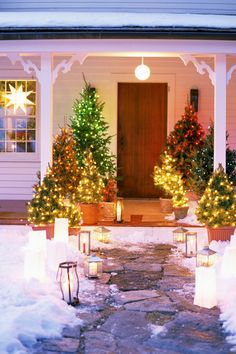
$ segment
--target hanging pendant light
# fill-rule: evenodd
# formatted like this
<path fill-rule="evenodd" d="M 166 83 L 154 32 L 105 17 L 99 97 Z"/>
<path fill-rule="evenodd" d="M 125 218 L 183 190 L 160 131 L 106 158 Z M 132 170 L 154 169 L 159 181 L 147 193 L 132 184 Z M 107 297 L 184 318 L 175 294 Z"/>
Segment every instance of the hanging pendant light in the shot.
<path fill-rule="evenodd" d="M 150 70 L 148 66 L 144 64 L 143 63 L 143 56 L 142 58 L 142 64 L 138 65 L 135 69 L 135 74 L 136 78 L 142 81 L 147 80 L 150 76 Z"/>

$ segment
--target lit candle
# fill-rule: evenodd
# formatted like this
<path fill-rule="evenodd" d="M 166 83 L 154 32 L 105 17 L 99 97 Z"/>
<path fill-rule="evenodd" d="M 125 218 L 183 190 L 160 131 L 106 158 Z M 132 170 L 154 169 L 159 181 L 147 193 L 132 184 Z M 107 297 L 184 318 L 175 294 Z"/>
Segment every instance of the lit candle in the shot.
<path fill-rule="evenodd" d="M 97 275 L 97 264 L 96 262 L 93 262 L 89 263 L 89 276 L 94 277 L 98 276 Z"/>
<path fill-rule="evenodd" d="M 217 305 L 216 288 L 216 275 L 215 271 L 213 267 L 198 267 L 197 269 L 196 267 L 195 282 L 195 291 L 194 304 L 203 307 L 207 308 L 211 308 Z"/>
<path fill-rule="evenodd" d="M 85 255 L 86 251 L 86 244 L 87 243 L 83 242 L 83 252 Z"/>
<path fill-rule="evenodd" d="M 122 220 L 122 210 L 120 202 L 118 200 L 116 208 L 116 218 L 117 222 L 121 222 Z"/>
<path fill-rule="evenodd" d="M 67 303 L 71 303 L 73 299 L 73 294 L 72 296 L 74 289 L 73 280 L 71 276 L 69 281 L 68 278 L 64 279 L 64 281 L 62 283 L 62 290 L 64 298 L 64 299 Z"/>

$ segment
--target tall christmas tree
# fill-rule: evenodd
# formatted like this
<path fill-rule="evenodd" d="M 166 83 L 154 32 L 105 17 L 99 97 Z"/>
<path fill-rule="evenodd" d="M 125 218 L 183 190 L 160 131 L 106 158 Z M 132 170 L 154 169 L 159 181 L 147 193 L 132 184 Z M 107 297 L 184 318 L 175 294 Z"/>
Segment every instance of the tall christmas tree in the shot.
<path fill-rule="evenodd" d="M 90 84 L 85 81 L 85 87 L 80 95 L 81 97 L 79 101 L 78 99 L 74 102 L 73 109 L 74 113 L 71 119 L 71 125 L 76 141 L 77 158 L 79 162 L 79 166 L 83 167 L 84 155 L 85 149 L 90 149 L 91 151 L 98 170 L 101 176 L 106 179 L 114 175 L 116 170 L 115 159 L 114 155 L 110 152 L 110 143 L 112 137 L 108 135 L 108 131 L 109 125 L 105 120 L 102 113 L 104 105 L 104 103 L 98 100 L 99 96 L 97 95 L 96 90 Z"/>
<path fill-rule="evenodd" d="M 197 116 L 194 111 L 191 105 L 187 104 L 185 107 L 185 112 L 180 120 L 178 120 L 174 127 L 174 129 L 168 136 L 166 145 L 168 153 L 173 156 L 176 160 L 176 167 L 183 177 L 184 182 L 187 184 L 188 177 L 190 173 L 192 166 L 193 157 L 197 149 L 203 144 L 204 132 L 203 128 L 199 122 Z"/>
<path fill-rule="evenodd" d="M 223 167 L 219 165 L 218 169 L 215 170 L 210 179 L 203 195 L 201 199 L 198 203 L 198 206 L 195 212 L 197 217 L 200 222 L 210 227 L 229 226 L 236 226 L 236 196 L 232 182 L 229 181 L 224 171 Z"/>
<path fill-rule="evenodd" d="M 203 146 L 198 150 L 197 150 L 193 159 L 193 166 L 191 170 L 189 182 L 191 189 L 201 196 L 202 195 L 213 172 L 214 146 L 214 127 L 212 123 L 208 128 L 208 132 L 204 140 Z M 228 177 L 230 181 L 232 181 L 235 186 L 236 184 L 236 151 L 229 148 L 227 143 L 226 154 L 226 172 Z M 227 135 L 227 141 L 228 139 L 228 133 Z"/>
<path fill-rule="evenodd" d="M 102 178 L 97 169 L 95 161 L 93 159 L 92 153 L 88 148 L 84 153 L 84 161 L 83 163 L 84 167 L 82 168 L 81 179 L 79 183 L 78 190 L 78 198 L 81 203 L 97 203 L 103 200 L 103 194 L 104 186 Z"/>
<path fill-rule="evenodd" d="M 188 205 L 188 200 L 185 196 L 186 192 L 184 186 L 181 174 L 176 170 L 176 160 L 173 156 L 169 155 L 167 151 L 163 151 L 165 152 L 161 156 L 161 166 L 156 165 L 154 168 L 154 173 L 153 177 L 155 186 L 161 188 L 165 192 L 165 196 L 172 198 L 174 207 L 180 207 Z"/>
<path fill-rule="evenodd" d="M 53 223 L 56 217 L 64 217 L 69 219 L 69 226 L 77 226 L 80 222 L 80 212 L 76 204 L 78 186 L 80 179 L 80 171 L 78 167 L 78 163 L 76 158 L 75 143 L 71 131 L 67 129 L 62 128 L 60 132 L 56 137 L 53 146 L 53 160 L 52 167 L 49 166 L 46 174 L 42 182 L 39 181 L 34 187 L 34 195 L 28 206 L 28 222 L 39 225 L 42 224 Z"/>

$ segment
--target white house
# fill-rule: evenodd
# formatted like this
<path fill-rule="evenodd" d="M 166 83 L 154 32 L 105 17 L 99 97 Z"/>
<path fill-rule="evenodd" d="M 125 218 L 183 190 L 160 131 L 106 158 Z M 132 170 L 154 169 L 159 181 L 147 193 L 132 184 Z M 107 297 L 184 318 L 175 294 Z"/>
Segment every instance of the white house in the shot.
<path fill-rule="evenodd" d="M 206 129 L 210 121 L 214 119 L 215 131 L 214 166 L 220 162 L 225 166 L 226 128 L 229 133 L 229 145 L 236 149 L 236 4 L 233 0 L 221 1 L 200 0 L 196 2 L 183 0 L 165 0 L 143 2 L 139 0 L 70 1 L 69 5 L 64 1 L 9 0 L 0 4 L 0 187 L 0 199 L 30 199 L 32 195 L 32 186 L 37 179 L 35 174 L 40 170 L 43 176 L 51 159 L 51 149 L 53 136 L 71 115 L 74 100 L 78 98 L 84 85 L 83 76 L 97 89 L 101 100 L 105 102 L 104 114 L 110 126 L 110 134 L 114 135 L 112 145 L 113 152 L 118 154 L 121 163 L 129 167 L 126 176 L 130 184 L 131 196 L 149 196 L 147 191 L 140 192 L 135 189 L 135 185 L 147 185 L 142 170 L 149 176 L 168 133 L 184 111 L 184 106 L 191 89 L 198 89 L 198 119 Z M 142 58 L 151 71 L 149 79 L 142 82 L 136 79 L 134 72 L 135 67 L 141 63 Z M 28 101 L 26 106 L 12 105 L 15 91 L 19 93 L 21 89 Z"/>

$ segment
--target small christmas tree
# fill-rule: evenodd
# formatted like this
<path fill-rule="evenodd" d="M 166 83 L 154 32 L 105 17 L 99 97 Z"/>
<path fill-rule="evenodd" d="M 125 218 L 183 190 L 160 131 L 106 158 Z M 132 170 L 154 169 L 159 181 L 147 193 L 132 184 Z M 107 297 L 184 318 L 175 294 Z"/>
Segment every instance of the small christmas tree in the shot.
<path fill-rule="evenodd" d="M 188 200 L 185 196 L 186 191 L 185 191 L 183 183 L 181 174 L 176 170 L 176 159 L 169 155 L 167 151 L 163 151 L 165 152 L 161 155 L 161 166 L 156 165 L 154 168 L 154 176 L 153 174 L 154 181 L 154 185 L 164 191 L 166 197 L 173 197 L 173 207 L 179 207 L 186 206 L 188 201 Z"/>
<path fill-rule="evenodd" d="M 28 206 L 29 222 L 37 225 L 42 224 L 53 223 L 56 217 L 60 217 L 69 218 L 69 226 L 77 226 L 80 222 L 80 212 L 76 204 L 77 190 L 80 178 L 80 171 L 78 167 L 78 163 L 76 158 L 75 143 L 71 131 L 67 129 L 62 128 L 59 135 L 58 133 L 53 144 L 53 160 L 52 167 L 48 168 L 47 173 L 42 182 L 39 181 L 34 187 L 35 195 L 29 203 Z M 65 199 L 67 199 L 67 203 L 65 203 Z"/>
<path fill-rule="evenodd" d="M 115 159 L 114 155 L 110 151 L 111 136 L 108 135 L 108 124 L 105 120 L 102 114 L 104 103 L 98 101 L 98 96 L 95 89 L 85 81 L 85 86 L 81 94 L 81 99 L 74 102 L 73 108 L 74 114 L 71 120 L 71 125 L 76 141 L 77 158 L 79 162 L 79 166 L 83 167 L 85 149 L 90 149 L 99 172 L 102 177 L 107 179 L 111 176 L 114 176 L 116 170 Z"/>
<path fill-rule="evenodd" d="M 97 169 L 95 161 L 93 159 L 92 153 L 90 150 L 86 150 L 84 154 L 84 161 L 83 163 L 84 167 L 82 168 L 81 177 L 78 188 L 78 198 L 81 203 L 97 203 L 102 201 L 103 196 L 103 192 L 104 186 L 102 178 Z"/>
<path fill-rule="evenodd" d="M 195 151 L 203 144 L 204 131 L 202 126 L 198 121 L 197 115 L 195 114 L 193 109 L 191 105 L 187 104 L 185 108 L 185 112 L 180 120 L 178 120 L 174 127 L 174 129 L 169 135 L 167 139 L 167 144 L 166 144 L 169 155 L 170 153 L 176 160 L 176 169 L 180 172 L 185 183 L 187 184 L 187 180 L 190 173 L 192 167 L 193 157 L 195 155 Z"/>
<path fill-rule="evenodd" d="M 204 140 L 203 146 L 198 150 L 197 150 L 193 159 L 193 166 L 191 170 L 189 182 L 190 188 L 199 195 L 201 196 L 206 188 L 208 182 L 213 172 L 214 140 L 214 127 L 211 123 L 208 129 L 208 132 Z M 236 162 L 236 151 L 232 149 L 231 150 L 227 144 L 226 153 L 226 172 L 228 177 L 230 181 L 232 181 L 235 186 L 236 184 L 236 168 L 235 170 Z M 227 141 L 228 139 L 228 133 L 227 135 Z"/>
<path fill-rule="evenodd" d="M 36 225 L 41 225 L 50 224 L 54 223 L 55 218 L 68 218 L 69 226 L 76 226 L 80 224 L 81 220 L 80 211 L 76 205 L 73 195 L 71 198 L 71 201 L 69 205 L 65 205 L 64 200 L 64 196 L 62 193 L 62 189 L 57 183 L 57 178 L 54 174 L 52 169 L 49 166 L 47 173 L 42 182 L 43 183 L 38 182 L 34 187 L 35 194 L 31 200 L 28 205 L 28 219 L 29 223 Z"/>
<path fill-rule="evenodd" d="M 236 225 L 236 196 L 232 182 L 229 181 L 221 164 L 215 171 L 209 181 L 204 193 L 201 199 L 198 204 L 196 211 L 196 215 L 199 221 L 204 224 L 210 227 L 228 226 L 232 226 Z"/>

